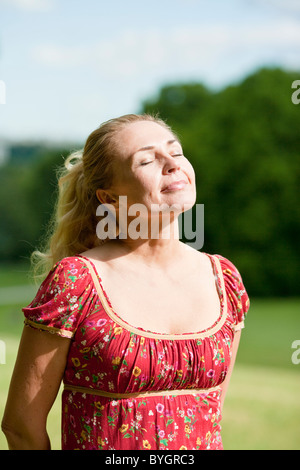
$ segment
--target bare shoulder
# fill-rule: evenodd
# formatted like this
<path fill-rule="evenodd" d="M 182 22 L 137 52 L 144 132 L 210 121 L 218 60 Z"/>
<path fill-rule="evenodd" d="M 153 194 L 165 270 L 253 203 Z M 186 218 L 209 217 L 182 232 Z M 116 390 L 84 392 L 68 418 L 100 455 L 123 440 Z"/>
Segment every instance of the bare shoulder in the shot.
<path fill-rule="evenodd" d="M 191 262 L 191 261 L 198 265 L 200 265 L 207 268 L 211 268 L 211 262 L 209 257 L 207 254 L 197 250 L 190 246 L 186 244 L 182 243 L 183 247 L 182 247 L 185 253 L 185 257 L 187 261 Z"/>
<path fill-rule="evenodd" d="M 107 241 L 101 245 L 97 246 L 86 251 L 81 253 L 81 255 L 86 257 L 86 258 L 100 262 L 107 262 L 116 257 L 117 255 L 115 248 L 115 244 L 110 241 Z"/>
<path fill-rule="evenodd" d="M 122 253 L 118 250 L 118 246 L 112 241 L 108 241 L 101 245 L 81 253 L 81 255 L 87 258 L 94 264 L 101 276 L 104 276 L 116 268 L 121 267 L 123 263 L 122 257 Z"/>

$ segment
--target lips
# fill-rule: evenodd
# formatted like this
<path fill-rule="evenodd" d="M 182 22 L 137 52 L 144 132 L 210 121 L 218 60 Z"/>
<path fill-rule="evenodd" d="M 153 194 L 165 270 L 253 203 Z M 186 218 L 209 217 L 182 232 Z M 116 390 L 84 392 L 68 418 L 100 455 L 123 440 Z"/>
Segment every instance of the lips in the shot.
<path fill-rule="evenodd" d="M 179 181 L 175 181 L 164 187 L 161 192 L 168 192 L 180 190 L 184 189 L 187 183 L 185 180 L 177 180 Z"/>

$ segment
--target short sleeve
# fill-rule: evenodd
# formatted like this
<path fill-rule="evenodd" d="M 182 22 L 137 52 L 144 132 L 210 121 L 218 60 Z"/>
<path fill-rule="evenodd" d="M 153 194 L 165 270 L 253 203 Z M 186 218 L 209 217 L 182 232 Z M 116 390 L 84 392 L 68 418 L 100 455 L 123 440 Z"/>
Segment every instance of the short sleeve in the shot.
<path fill-rule="evenodd" d="M 85 316 L 88 303 L 87 298 L 89 289 L 87 271 L 83 269 L 82 264 L 77 258 L 70 257 L 64 259 L 53 267 L 46 278 L 40 286 L 36 295 L 32 302 L 26 307 L 22 309 L 25 316 L 25 325 L 42 330 L 68 338 L 72 338 L 83 316 Z"/>
<path fill-rule="evenodd" d="M 234 328 L 236 331 L 242 329 L 244 326 L 244 321 L 246 316 L 249 309 L 250 303 L 249 298 L 244 285 L 241 275 L 235 265 L 231 261 L 219 255 L 218 256 L 221 266 L 225 284 L 226 293 L 231 306 L 234 325 Z"/>

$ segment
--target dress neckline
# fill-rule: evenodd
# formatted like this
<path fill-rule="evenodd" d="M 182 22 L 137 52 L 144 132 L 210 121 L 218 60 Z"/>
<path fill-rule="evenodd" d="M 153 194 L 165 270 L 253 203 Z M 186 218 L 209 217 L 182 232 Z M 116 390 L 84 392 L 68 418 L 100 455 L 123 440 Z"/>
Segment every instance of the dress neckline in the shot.
<path fill-rule="evenodd" d="M 75 256 L 83 260 L 91 276 L 95 288 L 104 309 L 108 316 L 118 325 L 124 329 L 138 336 L 152 338 L 152 339 L 169 340 L 201 339 L 212 335 L 221 329 L 225 322 L 227 317 L 227 302 L 224 278 L 223 275 L 219 259 L 214 255 L 202 253 L 208 256 L 211 262 L 215 278 L 216 288 L 218 293 L 220 304 L 220 313 L 216 321 L 209 327 L 198 332 L 176 333 L 171 334 L 162 332 L 155 332 L 139 327 L 133 326 L 122 318 L 114 309 L 105 290 L 104 290 L 100 276 L 92 260 L 80 254 Z"/>

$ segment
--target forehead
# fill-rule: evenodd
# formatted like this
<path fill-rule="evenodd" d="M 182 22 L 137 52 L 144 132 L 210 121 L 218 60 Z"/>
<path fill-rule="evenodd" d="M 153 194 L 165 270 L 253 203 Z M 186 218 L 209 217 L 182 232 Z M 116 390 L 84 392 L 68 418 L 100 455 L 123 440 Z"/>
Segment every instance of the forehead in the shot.
<path fill-rule="evenodd" d="M 118 144 L 120 149 L 120 153 L 123 158 L 130 157 L 141 148 L 149 146 L 157 146 L 167 142 L 176 138 L 170 130 L 155 122 L 149 121 L 142 121 L 128 124 L 122 129 L 118 135 Z"/>

